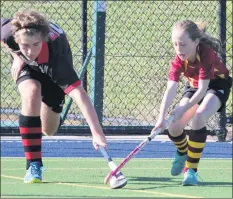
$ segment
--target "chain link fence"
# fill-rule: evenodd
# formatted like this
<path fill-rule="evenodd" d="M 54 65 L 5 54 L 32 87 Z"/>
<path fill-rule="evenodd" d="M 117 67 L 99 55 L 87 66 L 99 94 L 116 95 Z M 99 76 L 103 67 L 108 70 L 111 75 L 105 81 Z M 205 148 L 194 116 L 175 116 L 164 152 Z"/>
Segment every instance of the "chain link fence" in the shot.
<path fill-rule="evenodd" d="M 190 19 L 197 22 L 202 21 L 208 22 L 208 26 L 207 33 L 219 38 L 219 1 L 107 1 L 106 12 L 104 71 L 103 103 L 102 118 L 102 124 L 104 128 L 117 129 L 126 134 L 131 130 L 135 133 L 151 129 L 154 124 L 159 113 L 159 108 L 166 86 L 169 64 L 175 55 L 171 40 L 171 28 L 174 22 L 184 19 Z M 64 29 L 70 42 L 73 53 L 74 64 L 77 71 L 80 71 L 84 57 L 84 51 L 83 46 L 87 45 L 87 51 L 95 44 L 92 43 L 93 31 L 93 17 L 96 11 L 93 5 L 95 1 L 1 1 L 1 17 L 12 17 L 14 13 L 21 9 L 34 9 L 39 11 L 46 15 L 48 19 L 56 23 Z M 18 91 L 11 77 L 10 71 L 11 65 L 10 57 L 5 49 L 1 48 L 1 126 L 6 128 L 11 132 L 12 127 L 17 126 L 17 119 L 20 109 L 20 100 Z M 228 1 L 226 7 L 226 66 L 232 72 L 232 2 Z M 81 128 L 87 126 L 86 122 L 76 105 L 72 104 L 61 131 Z M 89 85 L 93 77 L 91 73 L 93 66 L 89 62 L 87 70 L 87 75 L 84 83 L 90 96 L 93 88 Z M 183 78 L 180 84 L 178 93 L 174 105 L 180 100 L 185 79 Z M 216 126 L 216 118 L 212 117 L 208 123 L 209 130 L 213 130 Z M 232 97 L 231 95 L 226 110 L 227 114 L 232 114 Z M 84 30 L 83 22 L 87 25 Z M 86 8 L 83 7 L 83 3 L 86 3 Z M 86 19 L 82 18 L 86 13 Z M 84 35 L 86 35 L 86 40 L 83 39 Z"/>

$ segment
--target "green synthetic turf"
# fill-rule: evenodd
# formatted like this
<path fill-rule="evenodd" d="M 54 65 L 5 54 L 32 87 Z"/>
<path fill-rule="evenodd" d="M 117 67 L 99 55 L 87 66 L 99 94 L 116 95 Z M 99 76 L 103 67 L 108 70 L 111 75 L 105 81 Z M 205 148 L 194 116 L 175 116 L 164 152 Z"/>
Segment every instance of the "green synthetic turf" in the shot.
<path fill-rule="evenodd" d="M 199 173 L 203 181 L 197 187 L 186 187 L 180 186 L 184 176 L 173 177 L 170 174 L 171 159 L 132 159 L 122 170 L 124 174 L 128 179 L 128 183 L 123 189 L 117 190 L 112 190 L 107 186 L 103 184 L 104 177 L 109 172 L 109 168 L 103 158 L 44 158 L 44 165 L 46 168 L 43 175 L 43 184 L 24 184 L 23 179 L 25 172 L 25 162 L 24 158 L 1 158 L 1 198 L 11 197 L 32 198 L 52 198 L 56 197 L 61 198 L 85 198 L 94 197 L 98 198 L 103 197 L 141 197 L 162 198 L 160 197 L 171 198 L 232 198 L 232 159 L 201 159 Z M 121 159 L 116 159 L 116 162 L 120 163 Z"/>

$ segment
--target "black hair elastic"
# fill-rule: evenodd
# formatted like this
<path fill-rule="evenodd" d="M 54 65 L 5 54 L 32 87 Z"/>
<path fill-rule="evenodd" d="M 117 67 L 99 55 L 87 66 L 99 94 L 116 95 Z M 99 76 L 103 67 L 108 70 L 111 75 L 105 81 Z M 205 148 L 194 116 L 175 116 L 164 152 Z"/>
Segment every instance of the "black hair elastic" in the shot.
<path fill-rule="evenodd" d="M 24 29 L 33 29 L 40 30 L 41 26 L 42 25 L 30 24 L 25 26 L 24 26 L 17 29 L 16 31 L 18 31 Z"/>

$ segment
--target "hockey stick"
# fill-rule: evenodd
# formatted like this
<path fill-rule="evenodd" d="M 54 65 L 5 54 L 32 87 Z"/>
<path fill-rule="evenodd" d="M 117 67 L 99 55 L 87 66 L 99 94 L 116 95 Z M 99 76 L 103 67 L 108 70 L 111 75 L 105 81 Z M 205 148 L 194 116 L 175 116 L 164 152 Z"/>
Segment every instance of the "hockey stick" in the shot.
<path fill-rule="evenodd" d="M 92 50 L 90 50 L 87 55 L 85 60 L 83 64 L 80 72 L 79 75 L 80 80 L 82 80 L 87 69 L 87 67 L 89 63 L 90 59 L 92 55 Z M 73 101 L 71 97 L 68 97 L 68 101 L 66 106 L 65 106 L 64 110 L 61 115 L 62 121 L 63 124 L 65 119 L 71 106 Z"/>
<path fill-rule="evenodd" d="M 108 163 L 112 162 L 112 160 L 111 156 L 107 153 L 106 149 L 102 146 L 99 146 L 99 150 L 103 156 L 104 158 L 107 162 Z"/>
<path fill-rule="evenodd" d="M 104 183 L 107 184 L 108 184 L 112 176 L 114 176 L 128 161 L 137 153 L 147 144 L 153 139 L 154 139 L 155 136 L 161 133 L 161 128 L 158 129 L 152 134 L 145 139 L 130 153 L 119 165 L 115 170 L 110 172 L 105 178 Z M 172 116 L 167 120 L 166 124 L 166 128 L 168 128 L 172 122 L 173 118 Z"/>
<path fill-rule="evenodd" d="M 117 166 L 113 161 L 111 157 L 103 146 L 99 146 L 99 150 L 103 156 L 106 161 L 107 161 L 108 165 L 111 170 L 112 171 L 117 168 Z M 111 185 L 111 188 L 114 189 L 118 189 L 124 187 L 127 183 L 127 182 L 126 178 L 121 178 L 120 180 L 116 181 L 115 182 L 115 183 Z"/>

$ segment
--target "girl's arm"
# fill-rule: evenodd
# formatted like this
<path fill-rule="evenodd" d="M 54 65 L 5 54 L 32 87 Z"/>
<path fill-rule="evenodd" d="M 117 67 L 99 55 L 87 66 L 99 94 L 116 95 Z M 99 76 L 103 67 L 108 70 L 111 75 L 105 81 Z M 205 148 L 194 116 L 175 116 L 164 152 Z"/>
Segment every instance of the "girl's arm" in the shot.
<path fill-rule="evenodd" d="M 17 80 L 20 73 L 22 69 L 25 65 L 25 63 L 20 57 L 18 54 L 13 52 L 12 49 L 9 48 L 8 45 L 1 40 L 1 45 L 5 47 L 12 56 L 13 57 L 13 61 L 11 69 L 11 73 L 14 80 L 15 81 Z"/>
<path fill-rule="evenodd" d="M 152 130 L 152 133 L 156 131 L 159 128 L 163 129 L 161 130 L 163 131 L 165 127 L 164 120 L 164 119 L 166 115 L 167 111 L 171 105 L 176 94 L 176 93 L 178 86 L 178 82 L 169 80 L 167 84 L 167 87 L 162 100 L 160 107 L 160 111 L 158 119 L 155 126 Z"/>
<path fill-rule="evenodd" d="M 98 119 L 96 112 L 86 92 L 81 85 L 76 87 L 71 91 L 68 94 L 75 102 L 79 107 L 89 126 L 92 133 L 94 146 L 97 150 L 99 144 L 105 147 L 106 147 L 107 144 L 106 139 L 101 126 Z"/>
<path fill-rule="evenodd" d="M 171 105 L 176 94 L 176 93 L 178 86 L 178 82 L 172 81 L 168 81 L 166 90 L 163 97 L 160 107 L 160 110 L 159 119 L 163 119 L 165 116 L 168 109 Z"/>

